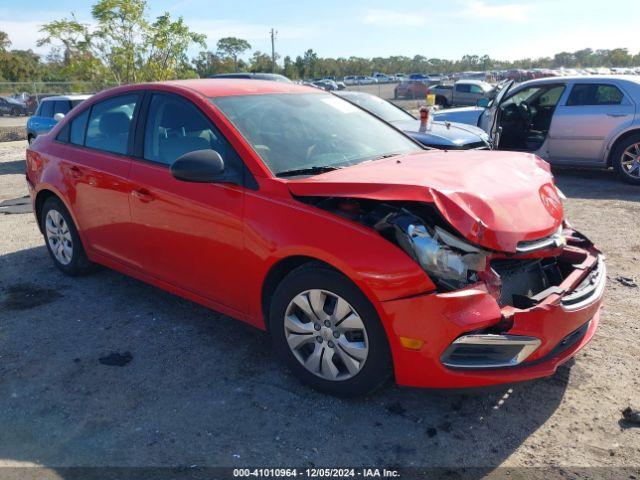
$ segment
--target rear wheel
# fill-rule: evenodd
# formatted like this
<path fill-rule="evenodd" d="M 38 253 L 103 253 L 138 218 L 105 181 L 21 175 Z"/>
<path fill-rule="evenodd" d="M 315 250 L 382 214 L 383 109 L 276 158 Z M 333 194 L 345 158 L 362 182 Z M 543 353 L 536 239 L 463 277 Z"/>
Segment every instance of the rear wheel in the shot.
<path fill-rule="evenodd" d="M 640 133 L 636 133 L 628 137 L 619 143 L 612 152 L 612 163 L 615 170 L 622 180 L 629 183 L 640 185 Z"/>
<path fill-rule="evenodd" d="M 73 276 L 87 273 L 93 269 L 94 264 L 89 261 L 80 240 L 77 230 L 69 213 L 62 202 L 57 197 L 49 197 L 43 205 L 40 217 L 41 227 L 44 234 L 46 246 L 55 265 L 66 274 Z"/>
<path fill-rule="evenodd" d="M 383 384 L 391 375 L 391 357 L 385 333 L 375 309 L 361 291 L 343 275 L 327 267 L 316 265 L 307 265 L 294 270 L 281 283 L 275 291 L 270 310 L 270 328 L 276 350 L 296 376 L 304 383 L 324 392 L 346 397 L 363 395 L 372 392 Z"/>

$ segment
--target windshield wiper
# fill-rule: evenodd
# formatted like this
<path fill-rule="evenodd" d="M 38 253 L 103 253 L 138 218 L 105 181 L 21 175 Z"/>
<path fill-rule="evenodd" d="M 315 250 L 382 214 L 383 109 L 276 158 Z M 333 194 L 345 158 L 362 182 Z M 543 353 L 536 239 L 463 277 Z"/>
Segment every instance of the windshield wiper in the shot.
<path fill-rule="evenodd" d="M 324 173 L 335 170 L 339 169 L 340 167 L 333 166 L 329 165 L 322 165 L 320 166 L 315 166 L 303 168 L 281 171 L 276 174 L 277 177 L 288 177 L 302 175 L 314 175 Z"/>
<path fill-rule="evenodd" d="M 372 157 L 365 160 L 367 162 L 375 161 L 383 159 L 389 158 L 400 155 L 400 153 L 387 153 L 389 154 L 384 154 L 377 156 Z"/>

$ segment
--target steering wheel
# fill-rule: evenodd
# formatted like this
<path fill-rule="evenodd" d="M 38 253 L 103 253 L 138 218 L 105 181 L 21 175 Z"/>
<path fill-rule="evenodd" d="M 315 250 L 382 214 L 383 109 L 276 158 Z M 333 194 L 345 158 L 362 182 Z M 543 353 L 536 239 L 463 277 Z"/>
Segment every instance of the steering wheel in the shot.
<path fill-rule="evenodd" d="M 531 121 L 532 117 L 531 107 L 529 106 L 527 102 L 523 101 L 518 105 L 519 112 L 522 119 L 528 126 Z"/>

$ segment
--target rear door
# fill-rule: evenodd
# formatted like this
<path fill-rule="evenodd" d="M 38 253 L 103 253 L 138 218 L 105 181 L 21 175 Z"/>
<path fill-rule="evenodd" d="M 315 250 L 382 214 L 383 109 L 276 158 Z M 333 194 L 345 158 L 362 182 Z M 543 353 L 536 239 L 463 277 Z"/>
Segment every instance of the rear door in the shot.
<path fill-rule="evenodd" d="M 453 98 L 453 105 L 468 105 L 471 97 L 471 85 L 466 83 L 457 83 L 454 85 Z"/>
<path fill-rule="evenodd" d="M 631 123 L 634 116 L 635 106 L 629 97 L 613 82 L 601 81 L 585 82 L 573 82 L 569 91 L 554 112 L 548 138 L 550 160 L 554 163 L 573 163 L 596 164 L 605 163 L 604 152 L 605 143 L 612 131 L 617 130 Z"/>
<path fill-rule="evenodd" d="M 244 188 L 240 184 L 224 183 L 193 183 L 177 180 L 171 175 L 170 167 L 180 155 L 196 150 L 213 149 L 222 155 L 227 170 L 237 173 L 241 179 L 244 171 L 242 162 L 232 147 L 205 114 L 188 99 L 178 95 L 160 92 L 148 93 L 143 123 L 138 130 L 137 154 L 140 158 L 133 163 L 130 177 L 132 184 L 130 200 L 134 232 L 132 236 L 143 262 L 143 270 L 154 277 L 241 312 L 246 311 L 246 296 L 237 282 L 229 281 L 230 273 L 243 269 L 244 246 L 243 229 Z"/>
<path fill-rule="evenodd" d="M 71 203 L 85 246 L 91 253 L 101 255 L 125 264 L 135 266 L 139 264 L 132 249 L 129 201 L 130 190 L 128 179 L 131 163 L 130 153 L 133 147 L 133 127 L 140 102 L 140 93 L 129 93 L 108 98 L 94 104 L 77 115 L 56 136 L 56 154 L 60 157 L 61 168 L 68 199 Z"/>

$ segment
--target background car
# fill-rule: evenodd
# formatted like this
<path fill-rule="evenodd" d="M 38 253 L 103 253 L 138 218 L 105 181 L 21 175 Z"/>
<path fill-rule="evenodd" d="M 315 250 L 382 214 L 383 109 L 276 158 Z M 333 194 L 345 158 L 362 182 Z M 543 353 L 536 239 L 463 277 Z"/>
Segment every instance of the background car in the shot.
<path fill-rule="evenodd" d="M 73 108 L 78 105 L 92 95 L 57 95 L 47 97 L 41 100 L 39 105 L 34 115 L 29 118 L 26 126 L 28 143 L 32 143 L 38 135 L 44 134 L 50 131 L 56 124 L 61 119 Z"/>
<path fill-rule="evenodd" d="M 27 108 L 26 104 L 13 98 L 9 97 L 0 97 L 0 115 L 7 115 L 16 116 L 27 115 Z"/>
<path fill-rule="evenodd" d="M 478 127 L 444 121 L 432 121 L 430 129 L 426 129 L 423 123 L 404 110 L 387 101 L 369 93 L 350 91 L 334 92 L 338 96 L 366 110 L 403 131 L 420 143 L 430 148 L 463 150 L 468 149 L 490 149 L 491 147 L 488 141 L 488 134 Z"/>
<path fill-rule="evenodd" d="M 339 86 L 338 85 L 335 81 L 328 79 L 321 79 L 323 80 L 319 80 L 312 82 L 313 85 L 324 90 L 328 91 L 332 91 L 339 90 Z"/>
<path fill-rule="evenodd" d="M 424 99 L 429 91 L 429 83 L 423 80 L 413 79 L 401 81 L 394 89 L 394 99 L 398 99 L 402 98 L 409 99 L 415 99 L 419 98 Z"/>
<path fill-rule="evenodd" d="M 452 84 L 437 84 L 429 87 L 428 94 L 434 94 L 436 104 L 445 107 L 453 105 L 476 105 L 478 100 L 482 98 L 492 98 L 494 90 L 494 86 L 486 82 L 479 80 L 459 80 Z"/>
<path fill-rule="evenodd" d="M 601 76 L 551 77 L 528 81 L 514 86 L 513 80 L 506 83 L 492 102 L 484 101 L 484 106 L 440 111 L 433 116 L 437 119 L 469 123 L 480 127 L 490 135 L 495 148 L 533 152 L 553 165 L 606 168 L 613 167 L 623 181 L 640 185 L 640 78 L 636 76 Z"/>

